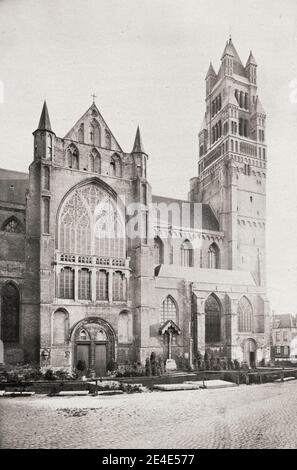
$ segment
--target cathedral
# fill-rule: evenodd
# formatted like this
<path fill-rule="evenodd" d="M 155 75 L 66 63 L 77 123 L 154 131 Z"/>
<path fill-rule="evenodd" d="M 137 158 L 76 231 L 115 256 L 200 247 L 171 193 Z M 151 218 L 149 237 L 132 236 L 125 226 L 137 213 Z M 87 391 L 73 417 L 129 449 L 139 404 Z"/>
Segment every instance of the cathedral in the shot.
<path fill-rule="evenodd" d="M 266 187 L 267 157 L 265 135 L 266 116 L 257 92 L 257 64 L 251 51 L 244 67 L 230 37 L 225 46 L 217 73 L 211 63 L 206 76 L 205 109 L 199 134 L 197 174 L 191 178 L 188 196 L 183 200 L 155 195 L 147 177 L 149 161 L 138 127 L 132 151 L 128 153 L 122 149 L 94 102 L 63 138 L 57 136 L 52 128 L 46 102 L 43 107 L 38 127 L 34 132 L 34 154 L 28 173 L 0 169 L 0 302 L 2 362 L 6 364 L 39 363 L 43 367 L 73 369 L 80 360 L 97 375 L 104 375 L 115 362 L 119 365 L 137 362 L 143 364 L 152 352 L 162 357 L 169 371 L 186 363 L 191 367 L 198 355 L 210 352 L 223 359 L 233 359 L 253 365 L 269 358 L 270 311 L 266 291 L 265 267 Z"/>

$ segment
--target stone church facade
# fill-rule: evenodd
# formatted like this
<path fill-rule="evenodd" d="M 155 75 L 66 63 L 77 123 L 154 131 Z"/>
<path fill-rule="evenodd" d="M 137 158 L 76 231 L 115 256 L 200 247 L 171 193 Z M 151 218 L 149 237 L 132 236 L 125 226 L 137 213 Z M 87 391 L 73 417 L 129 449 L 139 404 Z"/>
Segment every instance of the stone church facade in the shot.
<path fill-rule="evenodd" d="M 198 352 L 213 351 L 216 355 L 253 363 L 269 358 L 269 305 L 266 294 L 265 267 L 265 225 L 266 169 L 265 114 L 257 93 L 257 65 L 251 53 L 244 67 L 230 38 L 226 45 L 217 74 L 211 64 L 206 77 L 206 109 L 199 137 L 198 175 L 191 179 L 188 199 L 180 200 L 153 195 L 147 172 L 149 157 L 144 150 L 138 128 L 131 153 L 124 152 L 94 103 L 62 139 L 52 129 L 46 103 L 43 108 L 39 124 L 34 133 L 34 157 L 27 174 L 6 170 L 0 170 L 0 249 L 1 337 L 4 347 L 4 363 L 40 362 L 41 366 L 57 368 L 73 368 L 81 359 L 97 374 L 104 374 L 113 360 L 122 365 L 127 361 L 144 363 L 153 351 L 165 359 L 175 360 L 179 366 L 184 358 L 192 364 Z"/>

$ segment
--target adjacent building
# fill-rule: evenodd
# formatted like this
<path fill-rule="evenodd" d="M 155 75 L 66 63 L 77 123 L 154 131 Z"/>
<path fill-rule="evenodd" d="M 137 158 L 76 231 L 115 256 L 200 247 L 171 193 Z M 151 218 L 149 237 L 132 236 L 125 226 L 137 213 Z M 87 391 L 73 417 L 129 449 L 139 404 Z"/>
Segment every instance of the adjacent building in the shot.
<path fill-rule="evenodd" d="M 296 315 L 288 314 L 274 314 L 272 317 L 272 334 L 271 358 L 277 361 L 292 360 L 297 360 L 297 319 Z"/>

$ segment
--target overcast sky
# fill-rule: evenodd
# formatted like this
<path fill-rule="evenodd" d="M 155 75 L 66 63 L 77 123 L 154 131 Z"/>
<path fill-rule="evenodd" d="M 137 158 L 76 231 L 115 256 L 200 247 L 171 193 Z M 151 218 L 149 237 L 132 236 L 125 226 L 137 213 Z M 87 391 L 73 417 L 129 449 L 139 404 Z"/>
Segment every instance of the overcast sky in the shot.
<path fill-rule="evenodd" d="M 149 155 L 149 180 L 155 194 L 185 198 L 188 190 L 188 180 L 197 173 L 197 137 L 205 108 L 205 76 L 211 59 L 216 71 L 231 27 L 233 42 L 244 64 L 251 48 L 258 64 L 259 95 L 267 114 L 268 173 L 267 200 L 267 246 L 269 294 L 272 308 L 282 312 L 297 312 L 297 140 L 297 104 L 290 98 L 294 79 L 297 90 L 297 0 L 83 0 L 0 0 L 0 95 L 3 99 L 0 105 L 0 167 L 26 171 L 32 159 L 33 138 L 32 133 L 37 126 L 44 97 L 47 101 L 53 130 L 62 137 L 91 104 L 91 93 L 96 92 L 98 107 L 124 151 L 131 151 L 137 125 L 140 125 L 144 146 Z"/>

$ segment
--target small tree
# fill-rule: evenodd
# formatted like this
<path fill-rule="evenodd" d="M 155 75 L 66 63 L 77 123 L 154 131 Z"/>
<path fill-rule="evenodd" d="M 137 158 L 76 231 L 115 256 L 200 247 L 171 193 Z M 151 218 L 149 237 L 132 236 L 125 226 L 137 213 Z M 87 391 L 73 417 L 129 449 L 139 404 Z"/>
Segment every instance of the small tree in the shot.
<path fill-rule="evenodd" d="M 82 376 L 87 367 L 86 368 L 86 364 L 85 360 L 79 360 L 77 363 L 76 368 L 79 372 L 81 376 Z"/>
<path fill-rule="evenodd" d="M 238 360 L 236 358 L 234 361 L 234 369 L 236 370 L 240 370 L 240 365 Z"/>
<path fill-rule="evenodd" d="M 151 376 L 151 363 L 149 358 L 146 358 L 145 365 L 145 370 L 146 376 Z"/>

